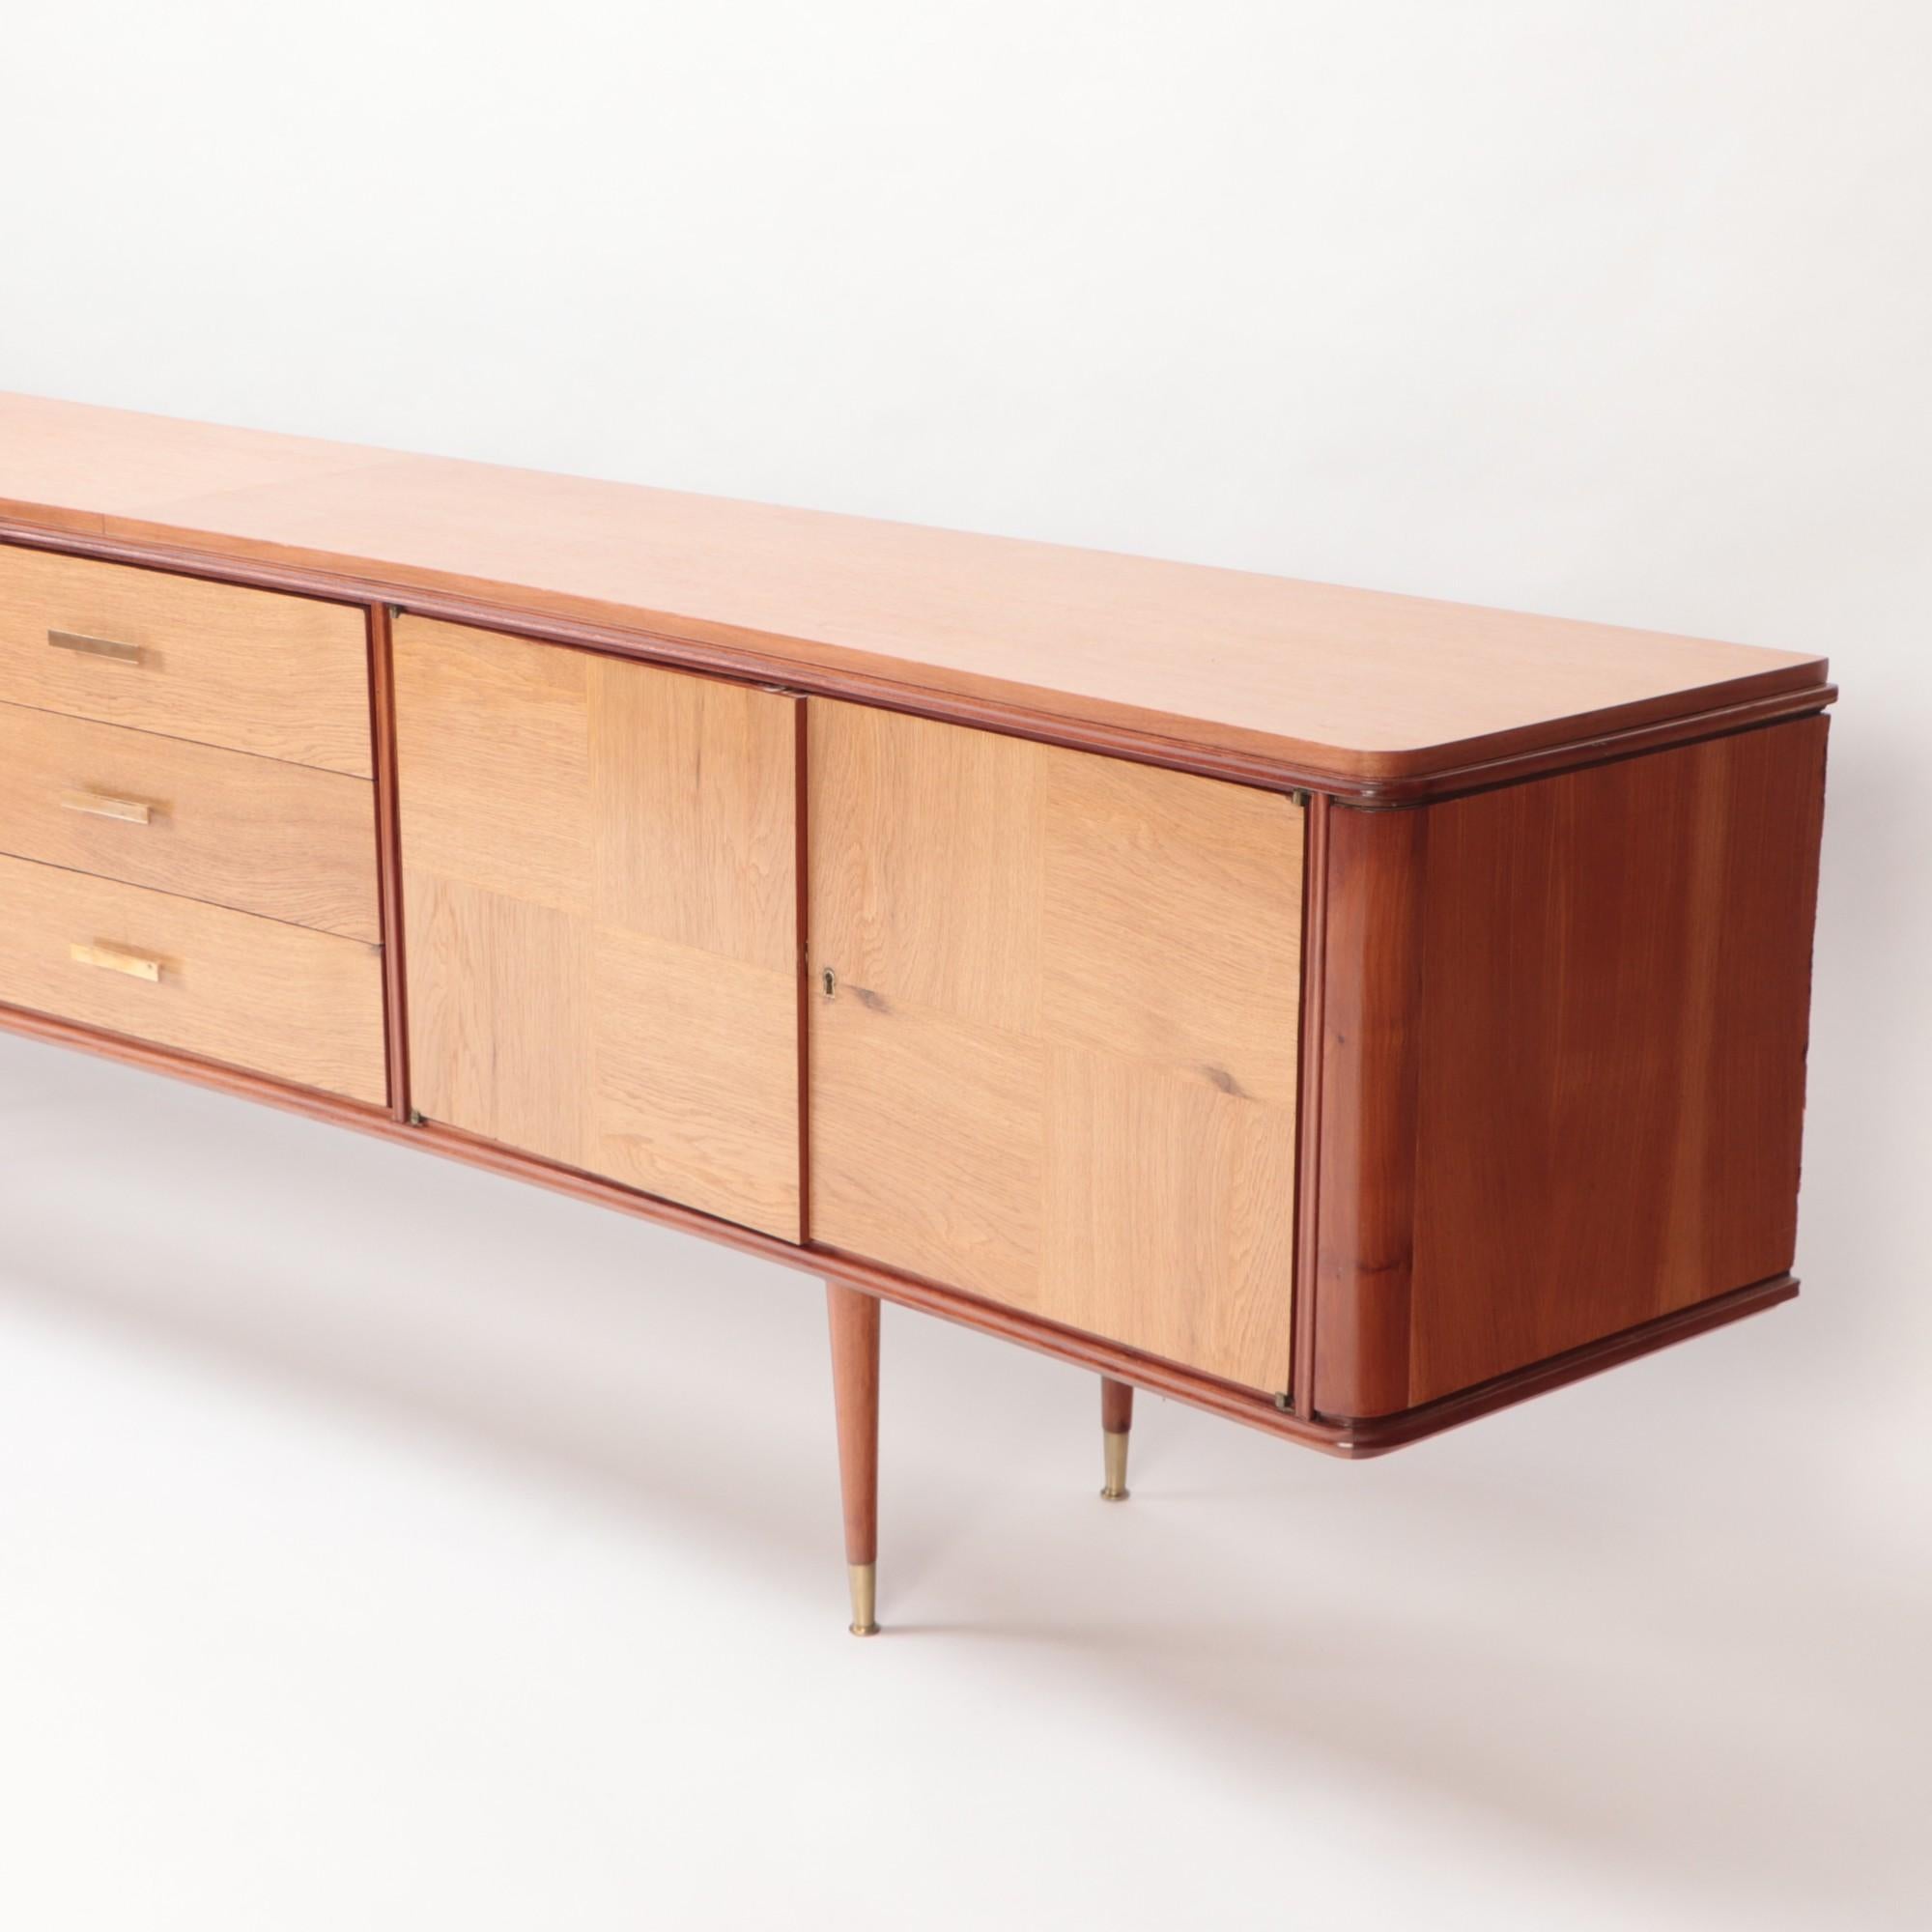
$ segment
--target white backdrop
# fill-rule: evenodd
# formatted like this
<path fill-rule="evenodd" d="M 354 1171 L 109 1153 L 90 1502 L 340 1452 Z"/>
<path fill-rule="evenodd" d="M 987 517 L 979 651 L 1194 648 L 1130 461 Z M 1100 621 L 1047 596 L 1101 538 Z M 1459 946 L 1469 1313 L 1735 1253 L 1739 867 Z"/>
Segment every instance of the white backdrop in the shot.
<path fill-rule="evenodd" d="M 1925 1264 L 1932 703 L 1932 13 L 1913 0 L 1108 4 L 264 5 L 16 8 L 0 50 L 0 386 L 289 431 L 1162 554 L 1830 653 L 1846 695 L 1833 731 L 1797 1306 L 1378 1464 L 1344 1467 L 1150 1402 L 1129 1509 L 1099 1510 L 1090 1379 L 908 1316 L 889 1316 L 882 1606 L 893 1639 L 845 1640 L 821 1333 L 810 1283 L 535 1194 L 43 1047 L 0 1047 L 0 1918 L 24 1927 L 1153 1924 L 1342 1915 L 1362 1925 L 1923 1926 L 1932 1563 L 1932 1297 Z"/>

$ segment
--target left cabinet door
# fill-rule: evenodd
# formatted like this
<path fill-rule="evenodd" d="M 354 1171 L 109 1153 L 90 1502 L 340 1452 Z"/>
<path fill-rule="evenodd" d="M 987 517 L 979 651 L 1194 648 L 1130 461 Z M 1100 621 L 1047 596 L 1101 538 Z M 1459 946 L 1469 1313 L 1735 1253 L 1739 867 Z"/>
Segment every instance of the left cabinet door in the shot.
<path fill-rule="evenodd" d="M 800 1228 L 798 832 L 799 699 L 724 682 L 409 616 L 394 631 L 412 1104 L 426 1118 L 794 1241 Z"/>

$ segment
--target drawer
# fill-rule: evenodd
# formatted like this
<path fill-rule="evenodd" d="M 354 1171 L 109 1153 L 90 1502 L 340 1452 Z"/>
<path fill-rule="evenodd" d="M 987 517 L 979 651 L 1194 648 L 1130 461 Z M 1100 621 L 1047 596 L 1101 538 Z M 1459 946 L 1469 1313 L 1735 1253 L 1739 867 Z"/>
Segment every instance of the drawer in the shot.
<path fill-rule="evenodd" d="M 0 700 L 128 726 L 368 779 L 373 775 L 365 620 L 359 609 L 10 546 L 0 546 Z"/>
<path fill-rule="evenodd" d="M 374 1104 L 386 1096 L 381 952 L 369 944 L 13 858 L 0 859 L 0 1001 Z"/>
<path fill-rule="evenodd" d="M 46 712 L 0 703 L 0 852 L 374 943 L 380 939 L 373 786 L 368 781 Z"/>

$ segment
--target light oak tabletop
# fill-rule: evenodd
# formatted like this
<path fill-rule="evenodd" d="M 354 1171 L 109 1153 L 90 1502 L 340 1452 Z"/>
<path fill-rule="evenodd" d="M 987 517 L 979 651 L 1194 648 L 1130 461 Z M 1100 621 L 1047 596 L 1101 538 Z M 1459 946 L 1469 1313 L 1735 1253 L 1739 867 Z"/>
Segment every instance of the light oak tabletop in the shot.
<path fill-rule="evenodd" d="M 987 701 L 1358 781 L 1405 780 L 1825 686 L 1827 661 L 1819 657 L 1189 564 L 420 456 L 0 392 L 0 523 L 132 541 L 473 599 L 503 610 L 756 652 L 781 671 L 787 664 L 877 680 L 910 695 Z"/>

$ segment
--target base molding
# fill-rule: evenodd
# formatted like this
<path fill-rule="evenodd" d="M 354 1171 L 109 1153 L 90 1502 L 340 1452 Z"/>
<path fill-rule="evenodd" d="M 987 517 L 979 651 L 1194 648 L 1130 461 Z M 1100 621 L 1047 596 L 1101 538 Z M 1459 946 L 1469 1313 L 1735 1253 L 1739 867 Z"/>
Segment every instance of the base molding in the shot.
<path fill-rule="evenodd" d="M 1372 1457 L 1456 1427 L 1477 1417 L 1586 1378 L 1634 1358 L 1795 1298 L 1801 1290 L 1799 1280 L 1787 1272 L 1738 1288 L 1433 1402 L 1383 1416 L 1361 1418 L 1321 1418 L 1342 1433 L 1335 1449 L 1357 1458 Z"/>

